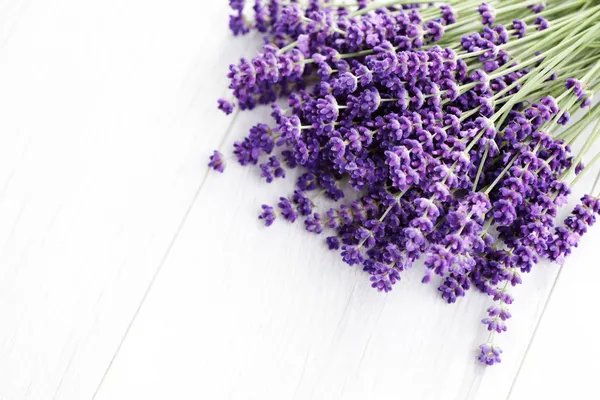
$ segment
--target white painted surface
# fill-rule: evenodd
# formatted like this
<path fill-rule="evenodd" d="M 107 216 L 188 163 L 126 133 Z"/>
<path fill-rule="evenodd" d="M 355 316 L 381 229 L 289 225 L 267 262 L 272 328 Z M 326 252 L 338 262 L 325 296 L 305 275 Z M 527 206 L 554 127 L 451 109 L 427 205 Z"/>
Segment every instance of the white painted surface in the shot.
<path fill-rule="evenodd" d="M 365 275 L 342 264 L 338 257 L 325 249 L 321 238 L 281 222 L 266 230 L 256 219 L 258 206 L 288 192 L 292 181 L 270 186 L 260 180 L 257 171 L 231 164 L 223 176 L 207 172 L 208 153 L 222 143 L 225 150 L 255 122 L 265 118 L 265 110 L 227 118 L 215 110 L 215 99 L 225 93 L 227 65 L 243 53 L 250 54 L 259 42 L 257 38 L 233 39 L 227 32 L 227 2 L 189 0 L 157 1 L 0 0 L 0 335 L 0 399 L 294 399 L 499 399 L 564 398 L 572 392 L 586 399 L 598 377 L 594 285 L 600 276 L 593 254 L 600 232 L 594 229 L 562 272 L 535 336 L 534 332 L 559 268 L 544 263 L 515 290 L 516 301 L 508 332 L 499 340 L 505 351 L 503 364 L 485 369 L 475 362 L 476 347 L 487 335 L 479 321 L 490 301 L 474 292 L 454 305 L 446 305 L 436 294 L 435 286 L 421 286 L 419 268 L 410 272 L 395 291 L 385 296 L 370 289 Z M 591 188 L 592 175 L 578 189 Z"/>

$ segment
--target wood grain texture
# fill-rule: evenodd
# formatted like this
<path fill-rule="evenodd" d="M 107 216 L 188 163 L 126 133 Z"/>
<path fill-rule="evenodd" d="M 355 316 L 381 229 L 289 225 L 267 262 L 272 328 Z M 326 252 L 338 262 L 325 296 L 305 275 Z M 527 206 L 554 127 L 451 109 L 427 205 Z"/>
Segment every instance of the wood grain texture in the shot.
<path fill-rule="evenodd" d="M 279 222 L 267 230 L 255 219 L 261 203 L 271 203 L 291 190 L 292 180 L 271 186 L 260 180 L 258 170 L 230 164 L 224 176 L 206 170 L 207 155 L 218 146 L 227 151 L 255 122 L 267 120 L 268 109 L 226 117 L 215 109 L 215 99 L 225 94 L 227 65 L 242 54 L 251 55 L 260 41 L 257 37 L 233 39 L 227 31 L 227 1 L 176 0 L 168 2 L 131 0 L 97 2 L 70 0 L 0 1 L 0 230 L 0 399 L 296 399 L 507 399 L 523 399 L 539 393 L 539 385 L 552 376 L 554 380 L 543 391 L 547 399 L 569 390 L 570 382 L 560 379 L 567 361 L 571 366 L 567 376 L 583 388 L 590 388 L 598 372 L 587 344 L 593 340 L 593 278 L 597 273 L 593 253 L 599 232 L 594 230 L 564 269 L 537 331 L 538 322 L 557 276 L 557 265 L 543 264 L 516 289 L 509 331 L 499 339 L 505 353 L 502 365 L 484 369 L 475 360 L 476 348 L 488 335 L 479 322 L 490 300 L 474 293 L 450 306 L 437 297 L 436 286 L 420 285 L 421 267 L 409 271 L 394 292 L 384 295 L 372 290 L 363 272 L 346 266 L 322 244 L 323 238 L 306 233 L 301 226 Z M 578 195 L 593 184 L 591 174 L 579 186 Z M 582 291 L 580 274 L 589 277 Z"/>
<path fill-rule="evenodd" d="M 51 1 L 2 2 L 0 37 L 0 286 L 0 399 L 91 398 L 142 297 L 169 246 L 206 173 L 206 149 L 217 146 L 231 121 L 214 112 L 214 95 L 226 87 L 224 73 L 231 52 L 240 52 L 242 44 L 232 42 L 228 49 L 209 39 L 214 35 L 225 37 L 226 4 L 216 4 L 208 8 L 198 1 Z"/>

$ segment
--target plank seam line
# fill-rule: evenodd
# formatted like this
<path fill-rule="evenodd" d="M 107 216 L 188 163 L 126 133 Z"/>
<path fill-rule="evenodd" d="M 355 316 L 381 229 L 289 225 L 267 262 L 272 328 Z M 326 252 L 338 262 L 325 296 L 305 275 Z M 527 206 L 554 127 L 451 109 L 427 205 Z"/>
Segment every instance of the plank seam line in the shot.
<path fill-rule="evenodd" d="M 194 207 L 194 205 L 211 171 L 210 167 L 206 172 L 179 224 L 163 256 L 150 281 L 136 309 L 119 342 L 115 351 L 96 388 L 91 400 L 95 400 L 126 339 L 150 292 L 161 270 L 169 256 L 172 249 L 177 240 L 186 220 Z M 231 132 L 239 114 L 239 110 L 237 110 L 230 123 L 225 134 L 219 144 L 220 149 Z"/>
<path fill-rule="evenodd" d="M 509 391 L 507 395 L 506 400 L 510 400 L 514 388 L 520 374 L 523 366 L 528 355 L 539 328 L 542 320 L 545 315 L 548 305 L 556 287 L 559 280 L 565 264 L 564 261 L 560 266 L 557 274 L 550 291 L 548 297 L 547 297 L 541 312 L 540 317 L 537 322 L 532 335 L 528 343 L 524 354 L 522 358 L 514 378 L 511 384 Z M 600 182 L 600 171 L 597 176 L 594 184 L 591 191 L 592 196 L 594 194 Z"/>

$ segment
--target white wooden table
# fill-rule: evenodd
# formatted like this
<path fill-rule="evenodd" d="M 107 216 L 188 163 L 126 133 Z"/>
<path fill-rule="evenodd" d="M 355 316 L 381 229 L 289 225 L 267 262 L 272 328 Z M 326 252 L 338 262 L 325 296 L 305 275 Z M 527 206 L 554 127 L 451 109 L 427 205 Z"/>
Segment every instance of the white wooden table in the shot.
<path fill-rule="evenodd" d="M 541 264 L 515 291 L 514 317 L 500 343 L 505 352 L 502 364 L 488 369 L 475 362 L 476 346 L 487 338 L 480 321 L 490 300 L 474 293 L 450 307 L 437 296 L 434 286 L 421 286 L 419 269 L 412 270 L 393 292 L 385 295 L 372 290 L 363 272 L 343 265 L 336 254 L 326 251 L 321 238 L 305 233 L 301 227 L 280 223 L 267 230 L 255 219 L 261 202 L 272 202 L 293 183 L 270 186 L 260 180 L 257 170 L 230 164 L 224 176 L 208 171 L 206 163 L 211 150 L 220 147 L 229 152 L 230 145 L 266 114 L 265 110 L 228 117 L 215 110 L 215 99 L 226 93 L 226 69 L 242 54 L 250 55 L 260 42 L 256 37 L 235 39 L 228 33 L 226 0 L 153 0 L 0 0 L 0 400 L 94 399 L 466 399 L 597 398 L 598 358 L 598 245 L 600 229 L 593 230 L 560 273 L 557 265 Z M 579 186 L 578 195 L 592 187 L 593 175 Z"/>

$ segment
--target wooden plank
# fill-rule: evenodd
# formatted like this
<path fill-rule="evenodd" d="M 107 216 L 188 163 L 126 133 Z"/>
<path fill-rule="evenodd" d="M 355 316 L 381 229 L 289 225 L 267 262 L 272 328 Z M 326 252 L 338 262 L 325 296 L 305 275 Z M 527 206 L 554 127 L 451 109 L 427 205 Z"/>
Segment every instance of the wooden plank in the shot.
<path fill-rule="evenodd" d="M 226 3 L 179 0 L 166 3 L 128 0 L 94 2 L 33 0 L 2 2 L 0 35 L 0 286 L 0 399 L 91 398 L 148 285 L 170 245 L 185 214 L 206 175 L 207 150 L 218 145 L 231 120 L 215 111 L 215 93 L 224 92 L 226 66 L 245 44 L 227 40 Z"/>

